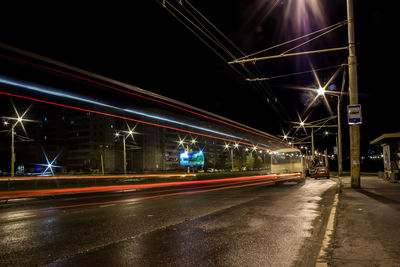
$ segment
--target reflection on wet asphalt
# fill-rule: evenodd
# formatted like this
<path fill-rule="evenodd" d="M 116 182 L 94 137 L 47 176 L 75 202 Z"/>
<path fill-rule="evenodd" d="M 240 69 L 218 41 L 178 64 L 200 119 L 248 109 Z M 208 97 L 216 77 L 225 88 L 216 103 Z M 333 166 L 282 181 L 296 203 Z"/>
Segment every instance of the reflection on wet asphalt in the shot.
<path fill-rule="evenodd" d="M 25 266 L 38 265 L 85 266 L 89 265 L 104 266 L 274 266 L 306 265 L 310 257 L 316 257 L 319 248 L 314 235 L 323 224 L 321 218 L 335 191 L 336 183 L 330 180 L 307 180 L 306 184 L 301 186 L 289 183 L 281 186 L 261 185 L 185 194 L 169 194 L 173 192 L 186 192 L 182 190 L 163 192 L 137 192 L 61 197 L 48 199 L 22 201 L 0 206 L 0 266 Z M 305 247 L 310 248 L 304 253 Z"/>

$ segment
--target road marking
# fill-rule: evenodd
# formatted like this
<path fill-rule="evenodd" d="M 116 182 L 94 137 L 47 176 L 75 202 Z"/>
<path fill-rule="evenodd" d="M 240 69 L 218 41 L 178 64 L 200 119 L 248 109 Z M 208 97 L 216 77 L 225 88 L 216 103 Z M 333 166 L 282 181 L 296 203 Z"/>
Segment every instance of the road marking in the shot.
<path fill-rule="evenodd" d="M 338 202 L 338 197 L 339 193 L 337 192 L 335 195 L 333 205 L 329 216 L 326 230 L 324 236 L 321 249 L 320 250 L 317 261 L 315 266 L 318 267 L 327 267 L 328 265 L 326 258 L 326 249 L 328 248 L 332 238 L 334 232 L 336 215 L 337 208 Z M 339 187 L 341 181 L 339 179 Z"/>

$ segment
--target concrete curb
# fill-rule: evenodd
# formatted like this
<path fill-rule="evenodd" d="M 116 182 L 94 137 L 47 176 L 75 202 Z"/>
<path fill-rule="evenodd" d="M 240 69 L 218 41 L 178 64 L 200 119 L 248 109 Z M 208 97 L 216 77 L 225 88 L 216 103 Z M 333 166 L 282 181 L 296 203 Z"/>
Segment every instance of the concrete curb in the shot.
<path fill-rule="evenodd" d="M 336 215 L 337 207 L 339 200 L 339 194 L 341 191 L 341 181 L 340 177 L 338 177 L 339 181 L 339 185 L 337 193 L 335 195 L 333 205 L 329 216 L 327 225 L 322 243 L 322 244 L 317 260 L 315 267 L 327 267 L 328 263 L 326 257 L 326 251 L 330 244 L 332 239 L 335 227 Z"/>

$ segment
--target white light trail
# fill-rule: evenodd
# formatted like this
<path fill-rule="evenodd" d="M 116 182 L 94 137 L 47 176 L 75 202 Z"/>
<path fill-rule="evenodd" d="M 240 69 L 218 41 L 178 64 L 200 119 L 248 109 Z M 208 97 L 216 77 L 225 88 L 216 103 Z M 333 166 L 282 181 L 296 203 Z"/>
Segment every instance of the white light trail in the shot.
<path fill-rule="evenodd" d="M 121 108 L 104 103 L 75 95 L 56 90 L 57 89 L 42 86 L 38 86 L 30 83 L 17 81 L 7 78 L 3 76 L 0 76 L 0 83 L 9 85 L 19 87 L 33 91 L 59 97 L 70 99 L 82 102 L 104 107 L 109 108 L 116 110 L 130 113 L 143 116 L 150 118 L 185 126 L 204 131 L 220 135 L 237 139 L 242 140 L 248 140 L 242 138 L 225 133 L 213 130 L 206 128 L 193 125 L 163 117 L 158 116 L 154 115 L 131 109 Z"/>

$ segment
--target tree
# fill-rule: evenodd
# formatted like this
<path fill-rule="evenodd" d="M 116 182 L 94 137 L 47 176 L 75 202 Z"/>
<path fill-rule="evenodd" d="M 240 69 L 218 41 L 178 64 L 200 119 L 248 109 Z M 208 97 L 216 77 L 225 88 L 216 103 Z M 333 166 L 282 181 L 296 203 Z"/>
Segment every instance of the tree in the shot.
<path fill-rule="evenodd" d="M 253 153 L 251 153 L 247 155 L 246 158 L 246 166 L 248 170 L 253 170 L 255 162 L 255 160 L 252 154 Z"/>
<path fill-rule="evenodd" d="M 243 166 L 243 161 L 241 157 L 236 157 L 234 161 L 234 168 L 235 168 L 239 170 L 241 170 Z"/>
<path fill-rule="evenodd" d="M 255 158 L 254 168 L 259 170 L 260 169 L 261 169 L 263 165 L 263 161 L 261 157 L 262 156 L 256 155 Z"/>

